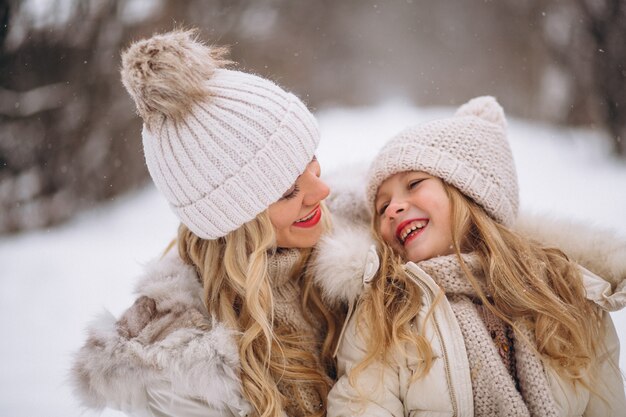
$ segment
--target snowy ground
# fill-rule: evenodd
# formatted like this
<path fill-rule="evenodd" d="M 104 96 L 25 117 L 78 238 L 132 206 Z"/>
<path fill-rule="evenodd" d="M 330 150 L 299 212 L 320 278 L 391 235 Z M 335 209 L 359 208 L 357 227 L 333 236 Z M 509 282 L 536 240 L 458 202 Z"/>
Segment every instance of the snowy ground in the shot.
<path fill-rule="evenodd" d="M 133 282 L 146 262 L 160 253 L 174 236 L 177 222 L 153 188 L 148 188 L 84 214 L 69 223 L 57 228 L 0 239 L 0 381 L 0 417 L 67 417 L 96 414 L 82 411 L 73 398 L 65 380 L 72 352 L 78 348 L 84 339 L 83 329 L 87 321 L 104 307 L 117 315 L 131 303 Z M 626 163 L 616 161 L 607 155 L 609 146 L 605 137 L 592 131 L 562 129 L 551 126 L 512 120 L 510 124 L 510 135 L 520 178 L 522 209 L 561 215 L 617 231 L 626 239 Z M 386 139 L 409 124 L 451 114 L 452 109 L 417 109 L 397 102 L 372 108 L 323 110 L 318 113 L 322 132 L 322 143 L 317 155 L 326 173 L 345 165 L 370 159 Z M 626 310 L 613 315 L 621 339 L 626 341 Z M 622 348 L 621 368 L 626 370 L 626 349 Z M 118 412 L 107 410 L 102 416 L 121 416 Z"/>

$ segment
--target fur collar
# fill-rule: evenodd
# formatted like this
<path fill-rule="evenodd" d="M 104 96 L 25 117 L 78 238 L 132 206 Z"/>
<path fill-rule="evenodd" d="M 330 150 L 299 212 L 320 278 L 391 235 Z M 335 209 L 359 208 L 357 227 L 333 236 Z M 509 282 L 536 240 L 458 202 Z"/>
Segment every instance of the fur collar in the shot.
<path fill-rule="evenodd" d="M 330 305 L 334 305 L 344 302 L 350 304 L 354 303 L 360 295 L 364 287 L 364 281 L 371 279 L 378 268 L 378 257 L 375 250 L 375 242 L 366 225 L 362 223 L 354 223 L 340 217 L 333 217 L 334 225 L 332 232 L 323 237 L 317 247 L 316 254 L 309 266 L 313 271 L 316 282 L 320 286 L 324 300 Z"/>

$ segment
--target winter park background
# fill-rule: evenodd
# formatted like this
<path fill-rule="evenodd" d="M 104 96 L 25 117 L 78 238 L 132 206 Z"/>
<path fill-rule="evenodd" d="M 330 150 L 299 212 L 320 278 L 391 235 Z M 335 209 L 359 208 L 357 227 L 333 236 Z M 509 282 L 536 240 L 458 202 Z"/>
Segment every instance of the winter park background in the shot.
<path fill-rule="evenodd" d="M 86 323 L 104 308 L 117 316 L 134 301 L 133 284 L 147 262 L 160 255 L 176 233 L 177 221 L 150 183 L 141 150 L 140 121 L 119 80 L 119 53 L 130 41 L 177 27 L 199 27 L 202 40 L 231 46 L 233 59 L 243 69 L 269 78 L 299 95 L 317 115 L 323 137 L 318 153 L 324 177 L 334 184 L 363 186 L 350 170 L 365 166 L 387 139 L 410 124 L 451 115 L 456 107 L 475 95 L 495 95 L 508 113 L 510 138 L 519 176 L 522 212 L 582 222 L 587 226 L 607 230 L 626 242 L 626 3 L 622 0 L 582 0 L 565 2 L 550 0 L 353 0 L 295 2 L 291 0 L 3 0 L 0 4 L 0 335 L 0 417 L 66 417 L 98 415 L 79 407 L 66 381 L 72 353 L 84 342 Z M 612 314 L 622 342 L 620 368 L 626 370 L 626 310 Z M 119 412 L 105 410 L 102 417 L 122 416 Z"/>
<path fill-rule="evenodd" d="M 148 186 L 140 191 L 82 214 L 72 222 L 56 228 L 0 239 L 0 264 L 2 268 L 0 287 L 0 328 L 4 336 L 0 343 L 0 415 L 8 417 L 31 416 L 65 417 L 82 415 L 65 382 L 72 352 L 83 342 L 86 322 L 104 307 L 117 315 L 133 302 L 132 291 L 134 279 L 142 271 L 142 265 L 159 255 L 175 234 L 177 221 L 153 187 Z M 520 179 L 522 209 L 582 221 L 586 224 L 613 230 L 626 240 L 626 164 L 611 157 L 607 137 L 594 131 L 558 128 L 549 125 L 509 119 L 511 141 Z M 399 103 L 389 103 L 380 106 L 360 109 L 336 108 L 317 112 L 323 136 L 318 156 L 325 175 L 344 166 L 369 160 L 386 139 L 409 124 L 451 114 L 453 109 L 422 109 Z M 626 340 L 626 310 L 612 315 L 624 347 Z M 626 370 L 626 349 L 622 348 L 620 367 Z M 117 416 L 122 414 L 107 409 L 102 416 Z M 85 411 L 86 416 L 97 414 Z"/>

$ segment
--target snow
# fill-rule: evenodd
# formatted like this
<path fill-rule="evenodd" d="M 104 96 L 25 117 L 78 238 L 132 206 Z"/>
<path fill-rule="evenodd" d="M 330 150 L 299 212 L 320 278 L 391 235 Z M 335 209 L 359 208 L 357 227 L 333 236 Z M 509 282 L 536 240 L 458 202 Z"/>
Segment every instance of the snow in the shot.
<path fill-rule="evenodd" d="M 0 238 L 0 326 L 3 336 L 0 342 L 0 415 L 10 417 L 25 416 L 93 416 L 99 413 L 82 410 L 72 395 L 66 380 L 72 352 L 79 348 L 85 337 L 84 329 L 88 321 L 104 308 L 117 315 L 133 302 L 132 285 L 146 262 L 160 254 L 175 235 L 177 222 L 164 201 L 151 186 L 131 195 L 125 196 L 79 216 L 67 224 L 51 229 Z M 614 230 L 626 239 L 626 186 L 626 164 L 610 157 L 608 139 L 598 131 L 563 128 L 520 120 L 509 120 L 510 136 L 520 179 L 522 209 L 561 215 Z M 410 124 L 451 114 L 453 109 L 437 108 L 419 109 L 398 101 L 374 107 L 325 109 L 317 112 L 323 137 L 317 156 L 326 172 L 354 163 L 368 161 L 389 137 Z M 612 314 L 620 337 L 626 339 L 626 311 Z M 124 415 L 107 409 L 100 415 L 108 417 Z M 626 370 L 626 351 L 622 347 L 621 368 Z"/>

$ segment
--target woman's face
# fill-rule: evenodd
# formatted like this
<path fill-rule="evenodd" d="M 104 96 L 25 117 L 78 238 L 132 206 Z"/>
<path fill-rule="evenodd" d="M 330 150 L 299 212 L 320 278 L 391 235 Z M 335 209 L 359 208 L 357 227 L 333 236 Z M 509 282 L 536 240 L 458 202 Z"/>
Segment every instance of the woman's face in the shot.
<path fill-rule="evenodd" d="M 276 202 L 268 207 L 270 220 L 275 229 L 277 246 L 283 248 L 308 248 L 313 246 L 318 242 L 323 230 L 321 219 L 322 213 L 320 202 L 328 196 L 329 188 L 320 178 L 321 170 L 318 162 L 315 157 L 308 165 L 305 170 L 296 180 L 293 186 Z"/>
<path fill-rule="evenodd" d="M 384 241 L 397 251 L 408 261 L 417 262 L 439 256 L 453 253 L 451 227 L 451 207 L 449 198 L 441 180 L 422 172 L 411 171 L 399 173 L 390 177 L 382 183 L 378 190 L 375 202 L 378 230 Z"/>

